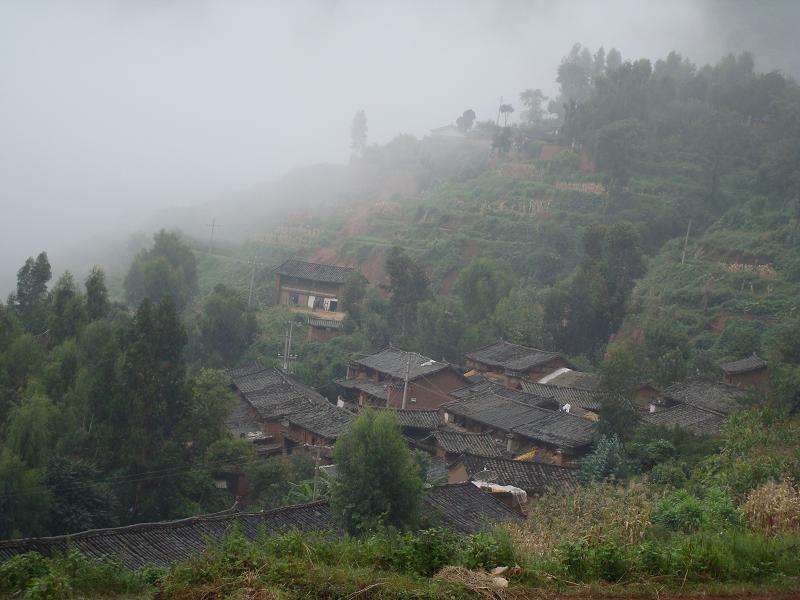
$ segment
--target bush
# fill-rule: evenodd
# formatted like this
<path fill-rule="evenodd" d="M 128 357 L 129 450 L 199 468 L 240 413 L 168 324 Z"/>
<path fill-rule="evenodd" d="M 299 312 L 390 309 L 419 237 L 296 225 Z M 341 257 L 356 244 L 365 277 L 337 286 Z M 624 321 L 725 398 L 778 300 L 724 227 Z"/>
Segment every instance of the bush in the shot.
<path fill-rule="evenodd" d="M 416 534 L 408 533 L 399 536 L 394 544 L 390 557 L 390 562 L 395 569 L 404 573 L 412 573 L 428 577 L 439 571 L 443 567 L 454 562 L 457 546 L 457 539 L 451 531 L 440 529 L 427 529 Z"/>
<path fill-rule="evenodd" d="M 722 528 L 739 523 L 739 515 L 729 495 L 719 488 L 710 488 L 701 499 L 684 490 L 678 490 L 663 499 L 653 517 L 653 522 L 661 525 L 673 531 L 694 532 L 704 528 Z"/>
<path fill-rule="evenodd" d="M 514 546 L 511 537 L 507 531 L 498 529 L 490 533 L 478 533 L 468 538 L 461 553 L 459 562 L 469 569 L 482 569 L 489 570 L 497 566 L 510 566 L 516 562 Z"/>
<path fill-rule="evenodd" d="M 91 597 L 103 594 L 128 594 L 142 592 L 148 585 L 141 576 L 126 569 L 119 562 L 89 560 L 74 549 L 66 553 L 50 558 L 46 558 L 35 552 L 15 556 L 0 565 L 0 593 L 7 593 L 11 595 L 22 595 L 30 599 L 59 599 L 71 597 Z"/>
<path fill-rule="evenodd" d="M 752 526 L 768 533 L 789 532 L 795 532 L 800 530 L 800 491 L 789 479 L 781 482 L 769 482 L 753 490 L 749 493 L 743 506 L 744 513 L 748 523 Z"/>

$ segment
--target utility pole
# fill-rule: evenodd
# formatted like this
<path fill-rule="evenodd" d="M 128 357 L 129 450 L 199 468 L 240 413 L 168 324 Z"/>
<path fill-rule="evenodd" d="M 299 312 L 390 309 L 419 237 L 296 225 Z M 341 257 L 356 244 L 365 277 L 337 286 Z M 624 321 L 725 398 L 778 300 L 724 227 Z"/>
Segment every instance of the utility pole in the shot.
<path fill-rule="evenodd" d="M 315 448 L 316 448 L 315 465 L 313 484 L 312 501 L 316 500 L 317 496 L 319 472 L 320 466 L 320 445 L 316 443 Z"/>
<path fill-rule="evenodd" d="M 405 372 L 403 394 L 401 407 L 404 411 L 406 409 L 409 379 L 410 372 L 411 358 L 411 352 L 408 352 L 407 356 L 407 360 Z"/>
<path fill-rule="evenodd" d="M 283 358 L 283 372 L 290 372 L 291 361 L 299 357 L 291 354 L 291 348 L 293 333 L 293 327 L 294 321 L 290 321 L 288 330 L 285 333 L 284 351 L 283 354 L 278 353 L 278 356 Z"/>
<path fill-rule="evenodd" d="M 687 227 L 682 255 L 681 264 L 684 264 L 686 253 L 688 243 L 688 239 L 690 232 L 692 221 L 690 218 Z"/>
<path fill-rule="evenodd" d="M 248 303 L 248 308 L 252 307 L 252 302 L 254 282 L 255 272 L 257 263 L 256 263 L 255 257 L 249 261 L 251 265 L 251 273 L 249 286 Z"/>
<path fill-rule="evenodd" d="M 213 248 L 214 233 L 216 228 L 216 225 L 215 218 L 212 218 L 212 222 L 206 226 L 210 228 L 210 236 L 209 247 L 208 252 L 211 253 Z"/>

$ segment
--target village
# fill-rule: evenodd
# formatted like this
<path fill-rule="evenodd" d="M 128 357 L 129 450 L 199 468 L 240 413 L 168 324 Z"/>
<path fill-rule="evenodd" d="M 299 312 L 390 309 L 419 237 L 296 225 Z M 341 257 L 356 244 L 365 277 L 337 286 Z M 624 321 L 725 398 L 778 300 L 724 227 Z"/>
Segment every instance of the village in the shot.
<path fill-rule="evenodd" d="M 427 477 L 430 485 L 471 483 L 524 516 L 536 497 L 548 490 L 568 490 L 578 482 L 577 468 L 596 437 L 600 408 L 607 394 L 598 375 L 580 371 L 563 355 L 501 340 L 466 353 L 460 366 L 391 346 L 353 360 L 347 367 L 346 377 L 334 380 L 338 391 L 335 402 L 296 380 L 287 370 L 271 368 L 255 363 L 227 370 L 240 403 L 226 421 L 233 434 L 251 441 L 263 457 L 308 453 L 324 477 L 336 473 L 332 460 L 334 444 L 362 409 L 387 411 L 395 416 L 410 447 L 428 452 L 432 461 Z M 689 379 L 660 390 L 647 382 L 640 383 L 632 400 L 640 421 L 661 427 L 678 428 L 700 435 L 716 434 L 727 416 L 740 409 L 749 389 L 765 390 L 767 363 L 756 355 L 719 365 L 719 380 Z M 274 269 L 278 302 L 307 319 L 309 337 L 328 339 L 340 330 L 348 308 L 340 300 L 350 268 L 291 259 Z M 222 483 L 246 503 L 247 480 L 233 472 Z"/>
<path fill-rule="evenodd" d="M 368 410 L 392 414 L 409 448 L 429 456 L 423 501 L 430 522 L 464 534 L 475 534 L 501 524 L 523 523 L 536 509 L 537 499 L 547 493 L 569 494 L 581 484 L 579 466 L 598 436 L 601 407 L 609 398 L 599 375 L 581 371 L 563 355 L 501 340 L 466 353 L 458 365 L 391 346 L 350 361 L 345 377 L 335 379 L 336 398 L 328 398 L 291 375 L 291 330 L 286 336 L 281 369 L 254 362 L 228 368 L 226 373 L 237 402 L 224 421 L 233 438 L 251 443 L 258 460 L 305 455 L 313 462 L 316 495 L 317 481 L 337 477 L 334 448 L 338 439 L 346 434 L 360 412 Z M 250 505 L 249 482 L 241 464 L 217 465 L 216 485 L 236 498 L 234 506 L 222 513 L 37 539 L 0 541 L 0 560 L 33 550 L 49 556 L 73 547 L 89 557 L 115 557 L 132 570 L 151 564 L 167 566 L 200 553 L 209 539 L 223 540 L 235 523 L 250 536 L 296 530 L 340 531 L 327 499 L 312 497 L 309 502 L 265 510 Z M 643 380 L 629 400 L 642 423 L 704 435 L 717 433 L 727 417 L 742 408 L 750 390 L 765 390 L 767 363 L 755 355 L 720 365 L 719 379 L 689 379 L 660 390 Z M 328 339 L 342 332 L 348 309 L 341 296 L 353 268 L 291 259 L 273 269 L 277 302 L 307 324 L 308 339 Z"/>

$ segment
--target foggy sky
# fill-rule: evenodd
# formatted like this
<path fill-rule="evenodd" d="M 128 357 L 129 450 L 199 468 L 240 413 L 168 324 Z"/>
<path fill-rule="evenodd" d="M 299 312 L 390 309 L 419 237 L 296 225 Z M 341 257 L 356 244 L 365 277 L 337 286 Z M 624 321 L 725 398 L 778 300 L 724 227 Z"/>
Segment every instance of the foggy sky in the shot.
<path fill-rule="evenodd" d="M 5 0 L 0 3 L 0 291 L 4 291 L 24 257 L 45 248 L 57 266 L 59 250 L 76 245 L 90 248 L 95 239 L 131 230 L 158 208 L 193 204 L 276 177 L 297 164 L 348 160 L 350 119 L 358 108 L 367 111 L 370 142 L 384 142 L 401 132 L 422 136 L 430 129 L 453 121 L 466 107 L 475 109 L 480 120 L 493 116 L 501 96 L 516 105 L 519 91 L 534 86 L 553 94 L 556 66 L 573 43 L 619 48 L 625 57 L 661 57 L 674 48 L 698 62 L 713 61 L 729 51 L 756 50 L 760 68 L 794 71 L 797 61 L 791 47 L 798 14 L 792 3 L 702 2 L 689 1 L 525 2 L 250 2 L 231 0 L 137 0 L 57 1 Z"/>

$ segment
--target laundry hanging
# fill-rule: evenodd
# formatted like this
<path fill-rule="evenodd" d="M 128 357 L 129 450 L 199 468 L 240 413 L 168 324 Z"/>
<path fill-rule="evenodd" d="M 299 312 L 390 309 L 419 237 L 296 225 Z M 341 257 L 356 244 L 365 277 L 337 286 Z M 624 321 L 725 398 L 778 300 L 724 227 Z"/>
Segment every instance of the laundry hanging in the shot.
<path fill-rule="evenodd" d="M 329 298 L 325 298 L 323 301 L 323 310 L 328 311 L 330 311 L 331 299 Z"/>
<path fill-rule="evenodd" d="M 309 295 L 308 298 L 308 304 L 307 302 L 308 308 L 309 308 L 313 309 L 315 304 L 315 296 L 311 295 Z"/>

